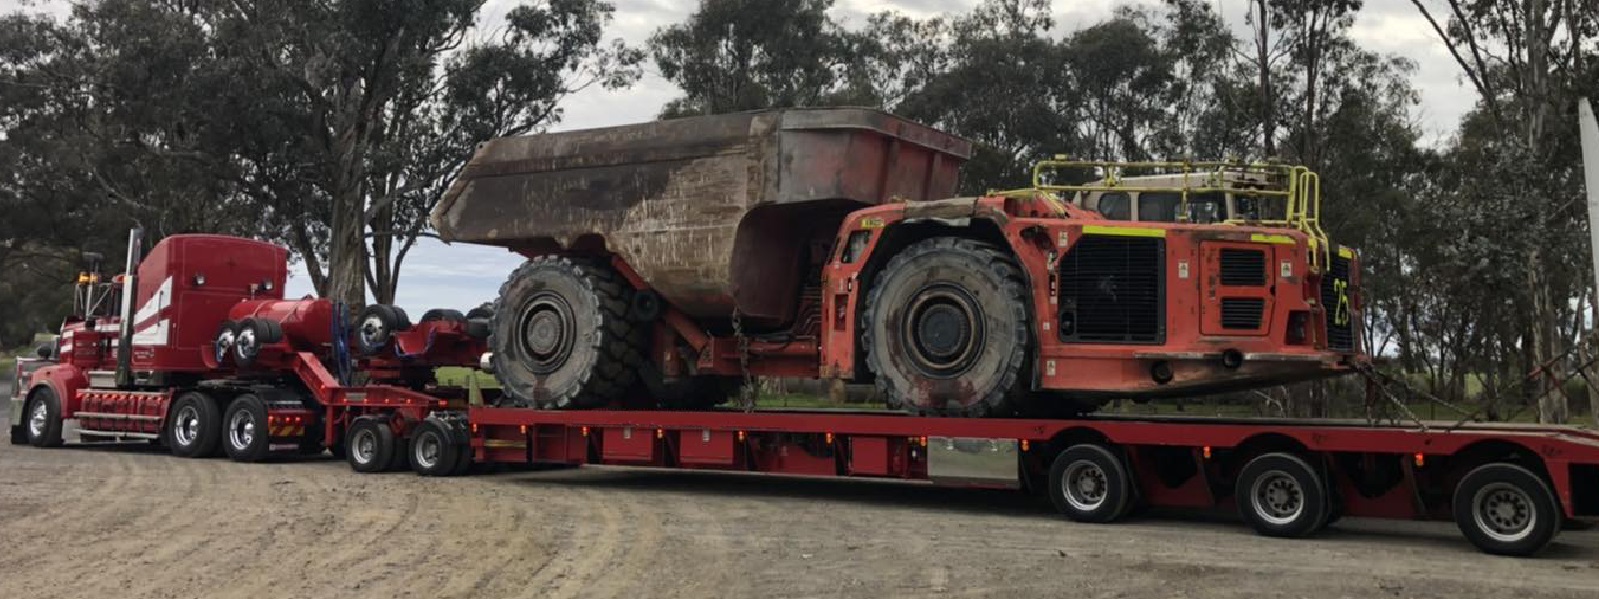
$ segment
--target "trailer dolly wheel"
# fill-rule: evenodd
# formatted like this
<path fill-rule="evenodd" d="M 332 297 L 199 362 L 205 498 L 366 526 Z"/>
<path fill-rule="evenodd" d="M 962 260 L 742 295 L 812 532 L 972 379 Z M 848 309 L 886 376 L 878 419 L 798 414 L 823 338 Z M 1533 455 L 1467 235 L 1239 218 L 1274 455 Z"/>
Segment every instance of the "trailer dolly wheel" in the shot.
<path fill-rule="evenodd" d="M 203 392 L 193 391 L 179 396 L 172 407 L 166 434 L 169 448 L 173 454 L 180 457 L 201 458 L 215 455 L 219 447 L 222 421 L 215 399 Z"/>
<path fill-rule="evenodd" d="M 1242 518 L 1260 534 L 1266 536 L 1292 538 L 1304 537 L 1322 528 L 1330 513 L 1330 503 L 1326 484 L 1318 471 L 1296 455 L 1277 452 L 1262 455 L 1250 460 L 1238 474 L 1234 495 Z"/>
<path fill-rule="evenodd" d="M 345 444 L 346 459 L 354 471 L 365 473 L 381 472 L 389 468 L 394 459 L 395 443 L 393 431 L 385 421 L 371 417 L 360 417 L 353 422 L 346 433 Z"/>
<path fill-rule="evenodd" d="M 270 431 L 267 425 L 267 411 L 265 405 L 255 394 L 245 394 L 234 399 L 228 407 L 223 419 L 226 426 L 226 430 L 223 446 L 228 456 L 236 462 L 255 462 L 267 457 L 270 447 Z"/>
<path fill-rule="evenodd" d="M 374 355 L 384 350 L 396 332 L 407 330 L 412 326 L 408 316 L 404 311 L 396 306 L 384 304 L 372 304 L 363 309 L 358 318 L 354 338 L 356 349 L 363 355 Z"/>
<path fill-rule="evenodd" d="M 1477 467 L 1463 477 L 1454 492 L 1452 501 L 1453 513 L 1458 527 L 1471 543 L 1485 553 L 1510 556 L 1529 556 L 1546 546 L 1558 533 L 1563 516 L 1554 495 L 1542 478 L 1522 466 L 1506 463 L 1492 463 Z"/>
<path fill-rule="evenodd" d="M 409 448 L 411 468 L 420 476 L 450 476 L 456 474 L 463 450 L 451 437 L 445 426 L 435 419 L 426 419 L 412 432 Z"/>
<path fill-rule="evenodd" d="M 1050 469 L 1047 493 L 1056 508 L 1070 519 L 1081 522 L 1105 523 L 1113 521 L 1125 514 L 1131 504 L 1132 490 L 1129 474 L 1123 462 L 1107 448 L 1096 444 L 1078 444 L 1068 448 L 1055 459 Z"/>

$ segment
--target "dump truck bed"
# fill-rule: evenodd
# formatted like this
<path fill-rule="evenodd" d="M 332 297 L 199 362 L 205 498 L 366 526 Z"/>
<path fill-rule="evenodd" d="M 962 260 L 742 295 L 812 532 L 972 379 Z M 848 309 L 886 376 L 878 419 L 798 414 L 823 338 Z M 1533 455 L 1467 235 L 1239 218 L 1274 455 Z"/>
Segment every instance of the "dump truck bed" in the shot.
<path fill-rule="evenodd" d="M 791 281 L 773 279 L 762 271 L 792 270 L 809 230 L 834 228 L 850 210 L 890 201 L 936 199 L 954 195 L 959 167 L 972 152 L 970 142 L 877 110 L 853 108 L 771 110 L 677 119 L 614 127 L 496 139 L 483 144 L 433 212 L 432 223 L 445 241 L 497 245 L 530 254 L 560 248 L 587 250 L 599 244 L 620 255 L 664 297 L 693 316 L 726 316 L 738 295 L 741 314 L 780 319 L 786 303 L 779 293 L 763 294 L 738 289 L 791 287 Z M 751 217 L 762 210 L 772 210 L 767 218 Z"/>

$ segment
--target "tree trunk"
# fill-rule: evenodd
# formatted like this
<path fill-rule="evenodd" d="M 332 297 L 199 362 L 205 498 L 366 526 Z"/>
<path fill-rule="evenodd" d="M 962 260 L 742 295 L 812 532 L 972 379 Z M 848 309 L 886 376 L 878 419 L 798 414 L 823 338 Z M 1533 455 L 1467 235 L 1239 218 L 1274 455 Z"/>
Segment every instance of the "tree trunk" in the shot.
<path fill-rule="evenodd" d="M 1256 22 L 1255 38 L 1259 71 L 1259 83 L 1261 98 L 1261 123 L 1263 157 L 1270 159 L 1276 152 L 1274 141 L 1274 106 L 1270 73 L 1270 10 L 1266 0 L 1255 0 Z"/>

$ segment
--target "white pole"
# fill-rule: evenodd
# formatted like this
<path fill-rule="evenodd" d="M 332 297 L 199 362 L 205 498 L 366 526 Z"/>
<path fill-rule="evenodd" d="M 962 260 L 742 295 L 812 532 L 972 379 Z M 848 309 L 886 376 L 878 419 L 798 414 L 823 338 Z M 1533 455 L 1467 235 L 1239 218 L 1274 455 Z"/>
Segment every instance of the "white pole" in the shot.
<path fill-rule="evenodd" d="M 1593 109 L 1587 98 L 1578 98 L 1579 125 L 1590 229 L 1590 237 L 1596 281 L 1599 282 L 1599 122 L 1596 121 Z"/>
<path fill-rule="evenodd" d="M 1578 98 L 1578 114 L 1580 136 L 1590 229 L 1590 239 L 1597 286 L 1599 284 L 1599 123 L 1587 98 Z M 1590 418 L 1599 426 L 1599 388 L 1589 386 Z M 1584 350 L 1583 355 L 1585 363 L 1590 354 Z M 1589 305 L 1599 305 L 1598 297 Z M 1595 314 L 1594 318 L 1599 319 L 1599 314 Z"/>

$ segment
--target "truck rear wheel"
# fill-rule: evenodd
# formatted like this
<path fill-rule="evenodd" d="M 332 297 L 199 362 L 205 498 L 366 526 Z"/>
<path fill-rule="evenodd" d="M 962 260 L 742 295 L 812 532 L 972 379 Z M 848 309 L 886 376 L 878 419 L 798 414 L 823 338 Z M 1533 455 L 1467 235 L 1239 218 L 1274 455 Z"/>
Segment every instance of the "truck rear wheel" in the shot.
<path fill-rule="evenodd" d="M 32 396 L 24 412 L 26 437 L 29 444 L 39 448 L 62 446 L 62 423 L 60 402 L 53 390 L 48 387 L 40 387 Z"/>
<path fill-rule="evenodd" d="M 1124 515 L 1132 504 L 1133 492 L 1130 475 L 1123 461 L 1107 448 L 1096 444 L 1087 443 L 1070 446 L 1055 459 L 1049 471 L 1048 495 L 1056 508 L 1070 519 L 1081 522 L 1102 523 L 1112 522 Z"/>
<path fill-rule="evenodd" d="M 627 320 L 631 288 L 606 264 L 568 256 L 540 256 L 525 263 L 503 284 L 493 310 L 490 338 L 494 374 L 501 383 L 505 396 L 513 405 L 551 409 L 603 407 L 621 399 L 636 383 L 638 365 L 643 362 L 644 329 Z"/>
<path fill-rule="evenodd" d="M 1485 553 L 1510 556 L 1530 556 L 1545 546 L 1558 534 L 1563 516 L 1553 492 L 1540 476 L 1519 465 L 1507 463 L 1492 463 L 1477 467 L 1463 477 L 1453 493 L 1452 506 L 1457 526 L 1471 543 Z"/>
<path fill-rule="evenodd" d="M 201 458 L 214 456 L 219 448 L 222 422 L 220 412 L 214 399 L 206 393 L 191 391 L 178 397 L 172 406 L 166 434 L 168 445 L 173 454 L 180 457 Z"/>
<path fill-rule="evenodd" d="M 875 374 L 876 384 L 891 406 L 918 414 L 966 416 L 1003 416 L 1014 412 L 1028 385 L 1024 374 L 1031 347 L 1029 298 L 1018 267 L 1010 257 L 991 244 L 969 239 L 940 237 L 914 243 L 894 256 L 874 280 L 862 316 L 862 342 L 868 368 Z"/>
<path fill-rule="evenodd" d="M 269 454 L 270 444 L 270 428 L 267 421 L 267 411 L 265 405 L 255 394 L 245 394 L 237 397 L 231 402 L 225 412 L 223 419 L 226 429 L 223 447 L 229 457 L 237 462 L 254 462 L 265 458 Z"/>
<path fill-rule="evenodd" d="M 1304 459 L 1290 453 L 1276 452 L 1255 457 L 1244 466 L 1237 478 L 1234 496 L 1242 519 L 1263 536 L 1290 538 L 1305 537 L 1321 529 L 1331 513 L 1328 487 L 1319 470 L 1309 465 Z"/>

